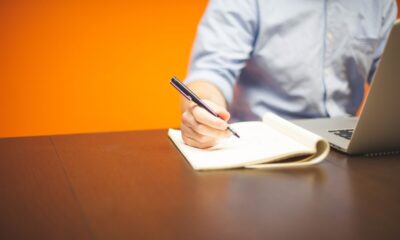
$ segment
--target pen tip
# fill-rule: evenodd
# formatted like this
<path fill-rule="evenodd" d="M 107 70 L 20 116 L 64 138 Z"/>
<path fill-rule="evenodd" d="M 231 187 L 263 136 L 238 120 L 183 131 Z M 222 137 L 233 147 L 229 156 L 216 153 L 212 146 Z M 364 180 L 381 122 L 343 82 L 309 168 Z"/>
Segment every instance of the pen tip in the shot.
<path fill-rule="evenodd" d="M 227 128 L 232 134 L 238 138 L 240 138 L 240 136 L 233 130 L 228 126 L 228 128 Z"/>

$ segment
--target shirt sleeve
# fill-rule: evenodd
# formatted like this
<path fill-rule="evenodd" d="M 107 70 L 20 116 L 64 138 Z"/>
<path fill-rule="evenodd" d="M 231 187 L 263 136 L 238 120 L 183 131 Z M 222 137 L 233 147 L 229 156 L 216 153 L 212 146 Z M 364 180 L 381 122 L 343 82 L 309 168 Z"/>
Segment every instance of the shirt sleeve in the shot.
<path fill-rule="evenodd" d="M 208 81 L 215 85 L 223 94 L 227 102 L 230 103 L 233 97 L 233 87 L 238 78 L 241 71 L 252 53 L 255 41 L 258 31 L 258 12 L 255 0 L 211 0 L 201 21 L 198 27 L 196 39 L 193 47 L 192 52 L 188 75 L 185 81 L 187 83 L 198 80 Z"/>
<path fill-rule="evenodd" d="M 395 0 L 390 0 L 383 10 L 384 11 L 382 21 L 381 41 L 380 42 L 374 54 L 374 59 L 372 64 L 371 69 L 368 75 L 368 82 L 371 83 L 374 74 L 376 70 L 379 63 L 380 58 L 383 53 L 386 44 L 390 33 L 393 26 L 396 20 L 397 16 L 397 4 Z"/>

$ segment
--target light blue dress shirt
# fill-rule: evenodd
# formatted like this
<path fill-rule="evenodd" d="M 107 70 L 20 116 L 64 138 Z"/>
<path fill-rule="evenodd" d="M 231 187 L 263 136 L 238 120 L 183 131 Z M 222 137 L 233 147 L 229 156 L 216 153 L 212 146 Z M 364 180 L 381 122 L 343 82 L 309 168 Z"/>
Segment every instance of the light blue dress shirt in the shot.
<path fill-rule="evenodd" d="M 395 0 L 211 0 L 199 25 L 197 35 L 192 52 L 192 56 L 186 83 L 198 80 L 210 81 L 220 89 L 228 102 L 233 121 L 259 120 L 265 112 L 272 111 L 288 119 L 297 118 L 326 117 L 354 115 L 363 99 L 365 81 L 371 79 L 377 63 L 383 51 L 388 35 L 397 15 L 397 8 Z"/>

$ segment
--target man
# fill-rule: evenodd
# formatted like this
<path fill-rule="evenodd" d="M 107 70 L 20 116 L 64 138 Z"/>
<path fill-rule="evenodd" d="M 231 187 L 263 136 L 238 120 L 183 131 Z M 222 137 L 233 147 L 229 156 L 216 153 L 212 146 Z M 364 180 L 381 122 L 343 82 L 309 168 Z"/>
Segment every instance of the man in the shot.
<path fill-rule="evenodd" d="M 288 119 L 354 115 L 362 101 L 365 81 L 370 81 L 374 72 L 397 14 L 397 8 L 395 0 L 215 0 L 211 0 L 199 26 L 196 40 L 193 49 L 189 72 L 185 83 L 219 114 L 222 119 L 216 118 L 200 107 L 186 101 L 182 101 L 182 136 L 185 143 L 194 147 L 205 148 L 215 145 L 218 138 L 231 135 L 226 129 L 231 112 L 233 121 L 258 120 L 265 112 L 270 111 Z"/>

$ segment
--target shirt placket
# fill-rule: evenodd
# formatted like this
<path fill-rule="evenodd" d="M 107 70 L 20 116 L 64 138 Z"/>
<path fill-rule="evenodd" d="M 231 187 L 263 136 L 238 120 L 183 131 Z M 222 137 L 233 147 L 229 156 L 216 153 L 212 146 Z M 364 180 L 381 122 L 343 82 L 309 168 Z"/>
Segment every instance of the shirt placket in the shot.
<path fill-rule="evenodd" d="M 322 70 L 323 77 L 324 93 L 323 97 L 323 101 L 326 117 L 332 116 L 333 112 L 332 105 L 332 100 L 330 96 L 331 89 L 334 85 L 333 81 L 334 79 L 334 70 L 332 64 L 332 59 L 334 51 L 335 35 L 334 31 L 335 27 L 334 14 L 335 16 L 335 8 L 330 5 L 335 3 L 329 0 L 325 0 L 325 20 L 324 43 L 323 66 L 323 72 Z"/>

